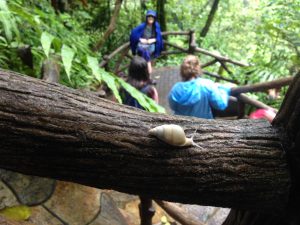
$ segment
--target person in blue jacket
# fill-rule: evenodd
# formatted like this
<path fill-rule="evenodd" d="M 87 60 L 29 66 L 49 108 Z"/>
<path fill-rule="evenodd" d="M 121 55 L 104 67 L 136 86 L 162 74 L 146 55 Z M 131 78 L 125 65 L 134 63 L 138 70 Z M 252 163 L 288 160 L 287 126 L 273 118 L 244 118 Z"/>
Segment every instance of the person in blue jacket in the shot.
<path fill-rule="evenodd" d="M 147 61 L 148 65 L 148 69 L 150 74 L 152 73 L 151 59 L 155 58 L 159 56 L 163 48 L 163 41 L 161 33 L 160 24 L 156 21 L 157 17 L 156 12 L 152 10 L 148 10 L 146 14 L 146 22 L 142 23 L 133 29 L 132 30 L 130 36 L 130 45 L 133 56 L 137 54 L 141 56 Z"/>
<path fill-rule="evenodd" d="M 180 70 L 181 76 L 183 81 L 175 84 L 172 88 L 169 94 L 169 101 L 170 107 L 174 112 L 175 115 L 193 116 L 196 117 L 209 119 L 213 119 L 212 108 L 220 110 L 224 110 L 228 106 L 228 102 L 231 88 L 220 84 L 215 83 L 209 79 L 205 79 L 200 77 L 202 73 L 200 62 L 197 56 L 192 55 L 188 55 L 184 60 L 181 66 Z"/>

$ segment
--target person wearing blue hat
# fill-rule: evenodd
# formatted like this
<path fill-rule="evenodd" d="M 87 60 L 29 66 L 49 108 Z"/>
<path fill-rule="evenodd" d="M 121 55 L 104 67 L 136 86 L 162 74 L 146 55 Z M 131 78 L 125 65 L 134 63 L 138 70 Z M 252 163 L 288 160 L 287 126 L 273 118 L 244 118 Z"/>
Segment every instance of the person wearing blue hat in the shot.
<path fill-rule="evenodd" d="M 160 25 L 157 21 L 157 16 L 156 12 L 152 10 L 148 10 L 146 14 L 146 22 L 142 23 L 133 29 L 132 30 L 130 36 L 130 45 L 133 55 L 139 55 L 143 57 L 147 62 L 150 75 L 152 72 L 151 60 L 159 56 L 163 48 L 163 41 L 161 33 Z"/>
<path fill-rule="evenodd" d="M 197 56 L 192 55 L 188 55 L 184 60 L 181 66 L 180 70 L 181 76 L 183 81 L 175 84 L 172 88 L 168 96 L 169 100 L 169 104 L 175 115 L 191 116 L 208 119 L 213 119 L 212 108 L 220 110 L 225 110 L 228 105 L 229 97 L 231 90 L 231 88 L 221 84 L 214 83 L 213 81 L 199 77 L 202 73 L 200 62 Z"/>

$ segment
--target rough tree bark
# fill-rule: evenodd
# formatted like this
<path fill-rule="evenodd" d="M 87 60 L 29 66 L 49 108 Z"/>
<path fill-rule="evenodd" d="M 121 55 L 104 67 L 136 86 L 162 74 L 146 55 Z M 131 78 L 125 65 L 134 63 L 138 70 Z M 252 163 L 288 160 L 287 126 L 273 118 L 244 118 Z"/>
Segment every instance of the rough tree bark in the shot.
<path fill-rule="evenodd" d="M 124 0 L 116 0 L 115 2 L 115 6 L 113 16 L 111 18 L 110 23 L 106 31 L 103 36 L 94 47 L 94 51 L 98 51 L 103 45 L 110 35 L 115 29 L 118 16 L 121 8 L 122 2 Z"/>
<path fill-rule="evenodd" d="M 291 84 L 280 109 L 273 121 L 273 126 L 281 129 L 285 137 L 282 143 L 287 153 L 292 180 L 292 184 L 290 190 L 289 203 L 288 208 L 284 214 L 275 215 L 262 212 L 258 212 L 238 209 L 233 209 L 226 220 L 223 225 L 250 225 L 295 225 L 300 224 L 300 217 L 299 213 L 300 209 L 300 162 L 300 97 L 300 71 L 291 83 Z"/>
<path fill-rule="evenodd" d="M 81 93 L 63 86 L 17 75 L 11 72 L 0 71 L 0 168 L 36 175 L 71 181 L 100 188 L 108 188 L 152 198 L 185 203 L 279 212 L 285 212 L 289 191 L 290 179 L 285 156 L 282 146 L 282 134 L 279 128 L 272 127 L 264 120 L 217 121 L 150 113 L 111 102 L 88 93 Z M 197 129 L 194 140 L 200 147 L 172 147 L 148 135 L 149 129 L 161 124 L 179 124 L 189 136 Z"/>

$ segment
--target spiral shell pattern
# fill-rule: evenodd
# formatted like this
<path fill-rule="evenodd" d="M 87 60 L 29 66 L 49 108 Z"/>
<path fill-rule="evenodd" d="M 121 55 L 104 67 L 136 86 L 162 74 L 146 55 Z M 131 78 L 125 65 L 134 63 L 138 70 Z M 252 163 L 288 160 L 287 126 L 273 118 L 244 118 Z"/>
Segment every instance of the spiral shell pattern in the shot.
<path fill-rule="evenodd" d="M 190 140 L 187 139 L 184 132 L 183 128 L 177 125 L 171 124 L 167 125 L 164 125 L 158 126 L 154 128 L 149 130 L 149 134 L 152 135 L 165 142 L 168 144 L 175 146 L 185 146 L 188 144 L 190 144 Z"/>

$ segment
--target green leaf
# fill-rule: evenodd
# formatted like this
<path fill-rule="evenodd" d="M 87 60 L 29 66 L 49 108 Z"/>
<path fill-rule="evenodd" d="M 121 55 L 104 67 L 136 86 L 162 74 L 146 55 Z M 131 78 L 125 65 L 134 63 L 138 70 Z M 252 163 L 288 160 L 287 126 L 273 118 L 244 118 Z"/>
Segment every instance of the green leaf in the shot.
<path fill-rule="evenodd" d="M 63 45 L 61 51 L 62 61 L 66 72 L 69 79 L 70 81 L 70 74 L 72 63 L 75 53 L 71 48 L 66 45 Z"/>
<path fill-rule="evenodd" d="M 49 53 L 52 41 L 53 41 L 54 37 L 50 34 L 46 32 L 43 32 L 41 36 L 41 41 L 42 47 L 44 52 L 48 59 L 49 56 Z"/>
<path fill-rule="evenodd" d="M 118 78 L 118 81 L 126 91 L 130 93 L 132 97 L 136 99 L 140 104 L 142 106 L 148 111 L 150 112 L 154 112 L 165 113 L 165 109 L 161 106 L 157 104 L 154 100 L 145 95 L 135 88 L 120 78 Z"/>
<path fill-rule="evenodd" d="M 17 37 L 19 40 L 19 32 L 17 28 L 17 26 L 15 22 L 15 18 L 12 15 L 7 5 L 7 2 L 4 0 L 0 0 L 0 21 L 2 24 L 6 38 L 10 41 L 12 41 L 13 37 L 13 34 L 14 32 Z"/>
<path fill-rule="evenodd" d="M 98 69 L 101 71 L 102 79 L 112 91 L 114 95 L 120 104 L 121 102 L 122 104 L 122 100 L 119 94 L 117 79 L 117 77 L 112 74 L 111 74 L 100 68 Z"/>
<path fill-rule="evenodd" d="M 101 74 L 99 66 L 98 61 L 95 57 L 92 57 L 88 55 L 87 58 L 88 65 L 91 69 L 93 74 L 98 81 L 101 82 Z"/>
<path fill-rule="evenodd" d="M 29 207 L 20 205 L 20 206 L 7 207 L 3 209 L 0 210 L 0 215 L 8 219 L 16 220 L 17 221 L 21 221 L 26 220 L 30 217 L 31 213 L 30 209 Z"/>

